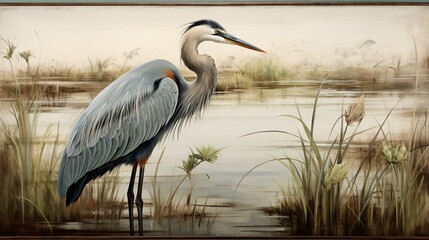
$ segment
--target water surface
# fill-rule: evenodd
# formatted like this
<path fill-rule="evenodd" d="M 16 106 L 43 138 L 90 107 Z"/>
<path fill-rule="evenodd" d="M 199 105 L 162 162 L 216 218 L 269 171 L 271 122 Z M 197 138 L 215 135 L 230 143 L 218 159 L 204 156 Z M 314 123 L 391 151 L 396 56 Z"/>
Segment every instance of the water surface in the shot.
<path fill-rule="evenodd" d="M 300 157 L 300 142 L 288 134 L 268 133 L 246 134 L 270 130 L 278 130 L 298 134 L 304 134 L 299 123 L 288 115 L 298 116 L 298 109 L 305 122 L 310 125 L 316 95 L 320 84 L 320 80 L 294 80 L 275 83 L 278 87 L 274 89 L 255 89 L 216 93 L 202 116 L 185 127 L 178 136 L 170 136 L 156 148 L 146 168 L 144 199 L 147 204 L 144 209 L 145 221 L 145 230 L 153 234 L 205 234 L 230 235 L 291 234 L 290 227 L 281 224 L 281 218 L 265 214 L 261 209 L 274 205 L 281 195 L 281 189 L 291 186 L 290 176 L 286 168 L 277 162 L 266 164 L 256 169 L 237 186 L 243 176 L 256 165 L 275 157 Z M 331 80 L 326 82 L 320 93 L 317 105 L 315 129 L 315 137 L 320 144 L 331 142 L 338 134 L 339 124 L 331 134 L 332 126 L 350 103 L 355 102 L 360 95 L 365 93 L 365 107 L 366 115 L 359 128 L 363 130 L 376 127 L 384 121 L 389 111 L 397 104 L 385 127 L 386 133 L 391 133 L 395 139 L 402 139 L 410 133 L 412 114 L 415 105 L 418 114 L 427 114 L 428 87 L 420 87 L 417 99 L 413 93 L 406 94 L 414 85 L 414 76 L 402 76 L 395 79 L 390 79 L 390 84 L 386 85 L 349 80 Z M 172 219 L 159 224 L 150 219 L 151 209 L 150 184 L 154 179 L 156 164 L 163 149 L 165 151 L 160 163 L 157 180 L 167 190 L 184 176 L 180 168 L 182 160 L 186 160 L 191 148 L 203 145 L 212 145 L 222 150 L 218 161 L 212 164 L 204 163 L 195 170 L 193 180 L 193 202 L 205 207 L 209 217 L 197 226 L 185 221 Z M 72 93 L 45 103 L 47 110 L 40 115 L 40 133 L 50 124 L 59 122 L 60 141 L 64 142 L 72 125 L 84 107 L 98 93 Z M 90 219 L 85 222 L 60 224 L 57 229 L 71 231 L 117 231 L 125 233 L 128 229 L 128 220 L 124 218 L 119 221 L 97 223 Z M 356 137 L 350 151 L 357 151 L 365 147 L 376 131 L 372 130 Z M 126 196 L 131 167 L 123 166 L 120 170 L 121 179 L 119 196 Z M 180 190 L 180 196 L 184 199 L 189 182 L 185 181 Z M 1 112 L 6 114 L 8 104 L 3 101 Z M 428 75 L 420 75 L 421 83 L 427 81 Z M 349 160 L 354 165 L 360 162 L 359 157 Z M 12 118 L 5 118 L 6 122 L 12 122 Z M 125 210 L 124 217 L 128 214 Z"/>

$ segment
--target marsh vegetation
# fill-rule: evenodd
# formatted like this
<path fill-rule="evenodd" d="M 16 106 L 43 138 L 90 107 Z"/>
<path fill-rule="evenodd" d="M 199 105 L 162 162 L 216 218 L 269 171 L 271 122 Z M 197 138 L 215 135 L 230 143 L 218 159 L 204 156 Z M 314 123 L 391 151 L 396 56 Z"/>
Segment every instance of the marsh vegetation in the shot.
<path fill-rule="evenodd" d="M 385 119 L 372 129 L 359 130 L 359 126 L 365 115 L 364 94 L 356 102 L 350 104 L 335 121 L 330 129 L 329 142 L 319 142 L 315 140 L 319 89 L 314 102 L 311 118 L 308 123 L 302 116 L 298 104 L 296 107 L 297 115 L 284 115 L 283 117 L 297 122 L 298 133 L 275 130 L 270 130 L 256 133 L 276 133 L 285 134 L 297 139 L 300 150 L 299 157 L 293 157 L 286 151 L 280 156 L 259 164 L 246 173 L 245 177 L 260 166 L 274 162 L 280 163 L 291 176 L 289 185 L 281 188 L 281 196 L 271 208 L 265 209 L 268 213 L 288 217 L 294 233 L 301 235 L 401 235 L 406 236 L 426 234 L 428 221 L 427 216 L 429 210 L 427 206 L 428 194 L 425 180 L 429 147 L 426 137 L 427 132 L 426 115 L 417 118 L 414 114 L 410 123 L 411 134 L 396 140 L 387 126 L 390 116 L 398 103 L 388 110 Z M 348 156 L 355 137 L 371 130 L 374 131 L 368 141 L 364 143 L 355 168 L 349 168 L 354 161 Z"/>
<path fill-rule="evenodd" d="M 145 228 L 151 234 L 230 234 L 248 235 L 262 234 L 285 235 L 428 235 L 428 152 L 427 93 L 429 77 L 425 60 L 406 63 L 397 60 L 395 66 L 379 64 L 365 67 L 365 55 L 358 64 L 340 65 L 330 69 L 315 65 L 303 67 L 286 65 L 274 55 L 238 63 L 232 60 L 219 70 L 219 81 L 212 108 L 207 110 L 206 117 L 178 146 L 168 143 L 149 167 L 153 170 L 145 188 L 148 197 L 145 208 Z M 37 56 L 32 50 L 22 50 L 9 40 L 2 39 L 2 59 L 8 63 L 9 69 L 3 76 L 1 88 L 2 104 L 0 185 L 0 234 L 76 234 L 80 231 L 89 234 L 112 233 L 127 235 L 124 186 L 128 180 L 128 171 L 117 170 L 89 184 L 79 200 L 68 209 L 56 191 L 56 178 L 67 126 L 64 121 L 73 117 L 104 87 L 130 68 L 128 62 L 140 52 L 138 48 L 124 53 L 122 60 L 90 58 L 82 68 L 70 67 L 53 62 L 46 65 L 36 62 Z M 15 66 L 18 58 L 26 63 L 22 69 Z M 204 136 L 217 136 L 207 145 Z M 75 228 L 68 229 L 73 222 L 84 223 Z M 218 133 L 223 127 L 228 133 Z M 276 156 L 267 161 L 267 155 Z M 96 226 L 87 229 L 84 225 Z"/>

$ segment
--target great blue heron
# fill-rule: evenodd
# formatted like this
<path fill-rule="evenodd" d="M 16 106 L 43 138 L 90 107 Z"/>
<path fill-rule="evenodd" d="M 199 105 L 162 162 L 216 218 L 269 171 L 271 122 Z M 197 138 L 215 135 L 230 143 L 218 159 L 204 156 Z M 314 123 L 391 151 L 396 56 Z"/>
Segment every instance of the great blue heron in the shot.
<path fill-rule="evenodd" d="M 171 130 L 180 128 L 183 124 L 206 106 L 215 89 L 217 78 L 217 72 L 214 61 L 210 56 L 198 54 L 198 44 L 204 41 L 233 44 L 261 52 L 264 51 L 230 34 L 218 23 L 212 20 L 199 20 L 188 25 L 182 34 L 181 57 L 185 65 L 197 74 L 197 80 L 190 82 L 186 81 L 176 67 L 170 62 L 163 60 L 155 60 L 144 64 L 126 73 L 113 82 L 98 94 L 83 112 L 71 130 L 64 151 L 60 167 L 58 179 L 58 192 L 61 197 L 66 197 L 67 206 L 76 201 L 80 196 L 85 185 L 90 181 L 123 164 L 133 164 L 129 186 L 127 193 L 130 223 L 130 234 L 134 235 L 133 219 L 134 197 L 133 191 L 137 167 L 140 166 L 136 202 L 138 215 L 139 235 L 143 234 L 142 217 L 143 200 L 141 195 L 144 175 L 144 167 L 157 143 Z"/>

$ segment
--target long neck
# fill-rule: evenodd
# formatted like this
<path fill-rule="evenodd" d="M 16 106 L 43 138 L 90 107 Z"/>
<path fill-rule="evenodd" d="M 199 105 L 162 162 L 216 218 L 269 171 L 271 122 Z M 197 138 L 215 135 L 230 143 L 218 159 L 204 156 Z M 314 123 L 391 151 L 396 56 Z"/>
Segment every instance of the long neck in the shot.
<path fill-rule="evenodd" d="M 197 79 L 194 81 L 189 83 L 188 87 L 183 94 L 181 101 L 181 117 L 190 118 L 196 113 L 200 112 L 208 103 L 215 89 L 217 80 L 217 70 L 213 59 L 207 55 L 200 55 L 197 50 L 199 42 L 191 39 L 184 39 L 181 51 L 181 57 L 186 66 L 197 74 Z"/>

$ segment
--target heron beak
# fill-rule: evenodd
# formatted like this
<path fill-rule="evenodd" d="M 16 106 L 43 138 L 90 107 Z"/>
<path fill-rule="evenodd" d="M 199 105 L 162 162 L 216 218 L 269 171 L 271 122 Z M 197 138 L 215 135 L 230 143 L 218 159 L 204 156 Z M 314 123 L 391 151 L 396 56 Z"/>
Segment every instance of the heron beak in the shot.
<path fill-rule="evenodd" d="M 249 43 L 234 36 L 226 32 L 221 35 L 220 36 L 224 38 L 226 41 L 226 43 L 237 45 L 242 47 L 246 48 L 260 52 L 266 53 L 265 51 Z"/>

